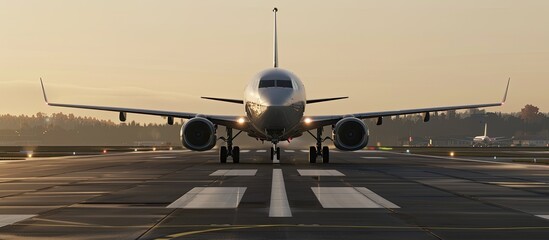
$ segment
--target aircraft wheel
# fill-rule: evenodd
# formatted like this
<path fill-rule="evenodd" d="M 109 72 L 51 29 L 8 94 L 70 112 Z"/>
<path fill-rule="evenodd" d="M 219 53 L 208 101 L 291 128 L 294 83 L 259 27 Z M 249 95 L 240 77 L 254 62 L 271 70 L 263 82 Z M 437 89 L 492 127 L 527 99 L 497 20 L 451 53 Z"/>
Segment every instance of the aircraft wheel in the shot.
<path fill-rule="evenodd" d="M 280 158 L 281 152 L 279 151 L 281 151 L 279 146 L 278 148 L 277 146 L 276 151 L 276 155 L 278 160 L 280 160 Z"/>
<path fill-rule="evenodd" d="M 234 146 L 236 147 L 233 147 L 232 154 L 233 163 L 239 163 L 240 154 L 240 150 L 238 146 Z"/>
<path fill-rule="evenodd" d="M 220 163 L 226 163 L 228 154 L 228 151 L 226 146 L 222 146 L 220 149 L 219 154 Z"/>
<path fill-rule="evenodd" d="M 312 146 L 311 146 L 309 150 L 309 162 L 312 163 L 316 163 L 317 154 L 316 151 L 316 147 Z"/>
<path fill-rule="evenodd" d="M 272 161 L 274 156 L 275 152 L 274 154 L 274 149 L 272 146 L 270 149 L 270 158 Z"/>
<path fill-rule="evenodd" d="M 329 148 L 326 146 L 325 145 L 322 149 L 322 153 L 323 163 L 329 163 Z"/>

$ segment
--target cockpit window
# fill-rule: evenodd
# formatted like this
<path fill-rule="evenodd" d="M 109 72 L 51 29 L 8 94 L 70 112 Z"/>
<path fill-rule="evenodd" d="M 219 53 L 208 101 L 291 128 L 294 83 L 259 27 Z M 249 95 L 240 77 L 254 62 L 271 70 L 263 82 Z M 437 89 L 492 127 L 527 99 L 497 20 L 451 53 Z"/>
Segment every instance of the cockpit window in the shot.
<path fill-rule="evenodd" d="M 259 84 L 259 88 L 262 88 L 275 87 L 275 80 L 261 80 Z"/>
<path fill-rule="evenodd" d="M 259 83 L 259 88 L 280 87 L 283 88 L 293 88 L 291 80 L 261 80 Z"/>
<path fill-rule="evenodd" d="M 288 88 L 292 88 L 292 82 L 289 80 L 277 80 L 277 84 L 276 82 L 277 87 Z"/>

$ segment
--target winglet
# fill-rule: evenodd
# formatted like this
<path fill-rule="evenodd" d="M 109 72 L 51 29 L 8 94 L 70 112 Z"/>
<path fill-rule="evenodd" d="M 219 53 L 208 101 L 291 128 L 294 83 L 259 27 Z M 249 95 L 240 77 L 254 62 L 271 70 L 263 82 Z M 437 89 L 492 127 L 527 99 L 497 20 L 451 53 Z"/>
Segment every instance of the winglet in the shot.
<path fill-rule="evenodd" d="M 47 105 L 48 104 L 49 104 L 46 94 L 42 78 L 40 78 L 41 85 L 44 99 Z"/>
<path fill-rule="evenodd" d="M 509 87 L 510 81 L 510 77 L 509 77 L 507 85 L 504 96 L 502 102 L 503 105 L 506 101 Z"/>

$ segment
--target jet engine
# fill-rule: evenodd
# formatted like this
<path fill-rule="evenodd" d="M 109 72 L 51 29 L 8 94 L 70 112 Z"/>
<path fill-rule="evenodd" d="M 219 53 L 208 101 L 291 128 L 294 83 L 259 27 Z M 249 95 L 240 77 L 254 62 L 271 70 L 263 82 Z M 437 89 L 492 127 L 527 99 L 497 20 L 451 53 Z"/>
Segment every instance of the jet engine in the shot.
<path fill-rule="evenodd" d="M 359 119 L 354 117 L 346 117 L 337 122 L 333 130 L 332 139 L 333 137 L 334 144 L 338 149 L 348 151 L 353 151 L 358 150 L 363 148 L 367 145 L 369 137 L 369 131 L 365 123 Z"/>
<path fill-rule="evenodd" d="M 198 151 L 206 151 L 211 149 L 215 146 L 217 137 L 215 136 L 216 131 L 215 127 L 213 123 L 207 119 L 200 117 L 196 117 L 189 120 L 182 126 L 180 134 L 183 146 L 191 150 Z"/>

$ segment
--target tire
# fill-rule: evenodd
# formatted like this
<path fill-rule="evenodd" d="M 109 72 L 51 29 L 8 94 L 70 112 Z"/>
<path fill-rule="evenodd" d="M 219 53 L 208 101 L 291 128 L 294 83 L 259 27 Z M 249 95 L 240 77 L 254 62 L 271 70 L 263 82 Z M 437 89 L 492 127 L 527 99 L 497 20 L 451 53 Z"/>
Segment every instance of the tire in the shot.
<path fill-rule="evenodd" d="M 329 163 L 329 148 L 326 146 L 325 145 L 322 149 L 322 153 L 323 163 Z"/>
<path fill-rule="evenodd" d="M 278 147 L 277 146 L 276 151 L 277 160 L 280 160 L 281 152 L 280 151 L 280 147 Z"/>
<path fill-rule="evenodd" d="M 234 146 L 236 147 L 233 147 L 232 154 L 233 163 L 239 163 L 240 154 L 240 150 L 238 146 Z"/>
<path fill-rule="evenodd" d="M 274 155 L 274 149 L 272 146 L 270 149 L 270 159 L 272 162 Z"/>
<path fill-rule="evenodd" d="M 219 153 L 219 157 L 220 163 L 226 163 L 228 154 L 227 148 L 226 146 L 222 146 L 220 149 Z"/>
<path fill-rule="evenodd" d="M 312 163 L 316 163 L 317 154 L 316 152 L 316 148 L 313 146 L 311 146 L 309 150 L 309 162 Z"/>

